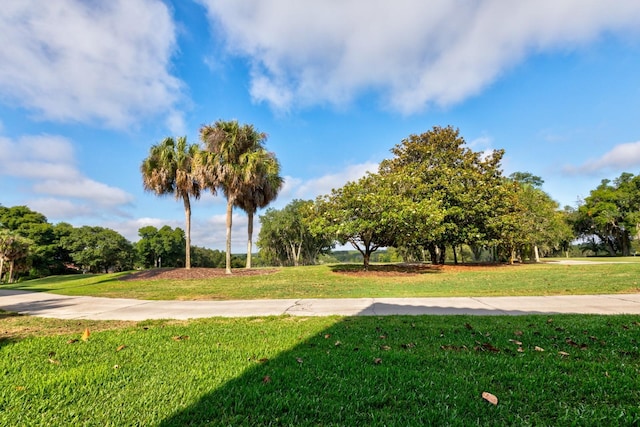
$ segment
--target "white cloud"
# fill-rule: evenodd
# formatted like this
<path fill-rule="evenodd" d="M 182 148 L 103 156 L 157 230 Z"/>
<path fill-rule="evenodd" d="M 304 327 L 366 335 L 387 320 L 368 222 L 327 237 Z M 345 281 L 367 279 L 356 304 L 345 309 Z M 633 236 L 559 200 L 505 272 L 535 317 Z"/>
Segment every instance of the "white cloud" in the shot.
<path fill-rule="evenodd" d="M 543 0 L 532 2 L 493 0 L 474 2 L 398 0 L 394 2 L 349 0 L 337 2 L 304 2 L 293 0 L 199 0 L 206 7 L 212 25 L 224 39 L 228 52 L 247 58 L 252 65 L 250 93 L 256 101 L 265 101 L 275 109 L 287 111 L 290 107 L 325 103 L 346 104 L 364 91 L 379 90 L 383 95 L 382 103 L 404 113 L 417 112 L 430 105 L 447 105 L 458 102 L 481 91 L 501 74 L 530 54 L 555 49 L 579 46 L 592 41 L 605 32 L 637 32 L 640 22 L 640 3 L 635 0 L 617 1 L 614 6 L 600 0 Z"/>
<path fill-rule="evenodd" d="M 57 136 L 39 135 L 41 136 L 25 136 L 15 141 L 0 137 L 0 176 L 4 175 L 22 180 L 31 193 L 41 196 L 29 202 L 30 207 L 52 218 L 65 219 L 89 215 L 101 216 L 106 212 L 123 215 L 119 208 L 132 202 L 133 196 L 121 189 L 98 182 L 82 174 L 75 163 L 75 154 L 71 142 L 63 137 Z"/>
<path fill-rule="evenodd" d="M 114 0 L 106 2 L 88 2 L 77 0 L 40 1 L 36 0 L 10 0 L 3 2 L 0 12 L 0 30 L 3 36 L 3 46 L 0 50 L 0 96 L 28 109 L 49 120 L 69 122 L 89 122 L 119 128 L 135 123 L 140 116 L 163 114 L 173 115 L 175 106 L 179 100 L 182 83 L 169 72 L 170 58 L 176 47 L 176 29 L 166 5 L 159 0 Z"/>
<path fill-rule="evenodd" d="M 590 160 L 578 167 L 572 166 L 566 166 L 564 169 L 565 172 L 571 174 L 577 174 L 581 173 L 590 174 L 608 170 L 617 171 L 623 170 L 626 168 L 635 168 L 640 167 L 640 141 L 625 143 L 617 145 L 614 148 L 597 159 Z"/>
<path fill-rule="evenodd" d="M 279 194 L 277 201 L 277 206 L 283 206 L 294 199 L 311 200 L 321 195 L 330 194 L 332 189 L 340 188 L 350 181 L 356 181 L 367 174 L 367 172 L 377 172 L 379 164 L 370 162 L 368 163 L 350 165 L 346 166 L 343 170 L 337 173 L 330 173 L 317 178 L 304 181 L 301 179 L 293 177 L 285 177 L 285 182 L 283 187 Z"/>

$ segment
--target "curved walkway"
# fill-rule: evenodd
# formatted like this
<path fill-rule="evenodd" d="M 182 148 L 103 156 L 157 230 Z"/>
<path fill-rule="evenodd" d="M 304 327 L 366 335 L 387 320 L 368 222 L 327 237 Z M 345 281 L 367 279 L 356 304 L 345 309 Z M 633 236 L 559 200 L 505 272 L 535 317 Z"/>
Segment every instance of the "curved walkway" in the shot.
<path fill-rule="evenodd" d="M 640 314 L 640 294 L 583 295 L 569 296 L 416 298 L 305 299 L 257 300 L 233 301 L 159 301 L 79 296 L 66 296 L 48 293 L 10 290 L 0 290 L 0 309 L 36 316 L 65 319 L 119 320 L 139 321 L 149 319 L 182 319 L 212 317 L 244 317 L 278 315 L 315 316 L 342 315 L 444 315 L 461 314 L 484 315 L 565 314 L 573 313 L 592 314 Z"/>

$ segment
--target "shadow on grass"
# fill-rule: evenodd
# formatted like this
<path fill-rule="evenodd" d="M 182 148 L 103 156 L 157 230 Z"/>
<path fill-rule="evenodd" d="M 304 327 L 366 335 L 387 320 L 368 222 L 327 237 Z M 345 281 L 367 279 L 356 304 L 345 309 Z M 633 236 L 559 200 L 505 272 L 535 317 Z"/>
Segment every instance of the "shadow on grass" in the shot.
<path fill-rule="evenodd" d="M 368 274 L 385 273 L 419 274 L 436 273 L 442 273 L 442 266 L 438 265 L 415 263 L 399 263 L 397 264 L 370 264 L 368 270 L 365 271 L 362 264 L 335 264 L 330 267 L 333 272 L 340 273 L 364 273 Z"/>
<path fill-rule="evenodd" d="M 159 426 L 218 425 L 461 425 L 469 424 L 492 425 L 512 424 L 535 413 L 538 403 L 534 400 L 517 407 L 507 404 L 495 408 L 480 397 L 487 390 L 499 391 L 503 396 L 511 393 L 511 386 L 531 373 L 515 359 L 523 357 L 505 337 L 491 337 L 487 330 L 475 331 L 472 325 L 481 317 L 468 314 L 497 314 L 488 310 L 466 310 L 464 315 L 447 317 L 415 316 L 373 316 L 370 307 L 357 316 L 344 318 L 271 360 L 252 358 L 254 366 L 222 386 L 203 396 L 199 401 L 163 420 Z M 376 307 L 378 312 L 412 312 L 416 308 L 387 304 Z M 546 317 L 539 316 L 539 324 L 551 329 Z M 508 370 L 499 367 L 505 361 L 497 362 L 498 356 L 507 362 Z M 499 322 L 510 324 L 510 316 L 502 316 Z M 214 372 L 214 367 L 202 367 L 206 371 Z M 491 342 L 504 346 L 498 350 Z M 492 322 L 484 322 L 484 328 Z M 540 356 L 532 351 L 532 356 Z"/>
<path fill-rule="evenodd" d="M 126 273 L 122 273 L 122 274 L 115 276 L 104 277 L 100 279 L 90 281 L 90 283 L 85 283 L 72 286 L 69 285 L 70 282 L 85 280 L 89 280 L 93 277 L 105 275 L 99 274 L 70 275 L 60 276 L 54 276 L 17 283 L 3 287 L 2 289 L 15 290 L 22 290 L 32 292 L 49 292 L 58 290 L 80 288 L 98 285 L 107 282 L 116 280 Z M 54 286 L 59 283 L 65 284 L 63 286 Z"/>

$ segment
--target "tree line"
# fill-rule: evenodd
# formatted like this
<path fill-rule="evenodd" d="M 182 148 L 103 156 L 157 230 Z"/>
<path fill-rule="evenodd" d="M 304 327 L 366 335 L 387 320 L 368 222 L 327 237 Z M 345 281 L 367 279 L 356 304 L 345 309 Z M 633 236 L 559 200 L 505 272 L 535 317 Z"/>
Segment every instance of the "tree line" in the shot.
<path fill-rule="evenodd" d="M 459 256 L 478 261 L 538 260 L 540 256 L 567 252 L 577 241 L 581 248 L 594 254 L 630 255 L 639 230 L 640 214 L 640 175 L 625 173 L 613 181 L 605 180 L 575 207 L 561 207 L 542 189 L 543 179 L 526 172 L 517 172 L 505 177 L 500 166 L 505 151 L 476 152 L 467 146 L 457 128 L 437 126 L 419 135 L 411 135 L 391 149 L 392 157 L 381 162 L 377 171 L 311 200 L 294 200 L 281 210 L 268 209 L 260 216 L 261 228 L 257 241 L 262 265 L 303 265 L 315 263 L 339 245 L 351 244 L 361 255 L 366 269 L 373 253 L 382 248 L 389 248 L 390 260 L 426 261 L 439 265 L 452 258 L 457 264 Z M 274 200 L 283 184 L 278 160 L 264 145 L 267 136 L 250 125 L 241 125 L 236 121 L 218 121 L 200 129 L 201 145 L 187 143 L 186 138 L 167 138 L 151 147 L 140 168 L 144 188 L 160 196 L 172 195 L 184 204 L 186 229 L 144 227 L 139 230 L 140 239 L 135 245 L 113 230 L 100 227 L 74 227 L 67 223 L 49 224 L 43 215 L 24 206 L 0 207 L 0 280 L 10 281 L 18 274 L 35 277 L 77 270 L 95 272 L 157 267 L 225 267 L 228 273 L 232 268 L 251 267 L 253 215 Z M 207 190 L 215 194 L 222 193 L 227 200 L 226 249 L 224 253 L 192 246 L 190 242 L 191 201 Z M 235 207 L 248 213 L 247 254 L 244 258 L 231 255 L 231 214 Z"/>
<path fill-rule="evenodd" d="M 462 249 L 469 250 L 474 260 L 502 261 L 511 263 L 524 259 L 539 260 L 540 256 L 556 253 L 567 253 L 573 244 L 579 241 L 584 249 L 604 248 L 611 254 L 630 255 L 631 241 L 637 236 L 640 210 L 640 177 L 625 173 L 613 182 L 605 180 L 576 208 L 567 207 L 563 209 L 542 189 L 543 179 L 527 172 L 517 172 L 505 177 L 500 166 L 505 151 L 477 152 L 470 149 L 457 128 L 437 127 L 419 135 L 411 135 L 391 149 L 392 157 L 381 162 L 377 171 L 311 201 L 296 200 L 280 211 L 269 208 L 261 218 L 262 227 L 257 243 L 263 258 L 282 265 L 314 264 L 320 255 L 328 253 L 337 244 L 351 244 L 361 255 L 366 269 L 372 254 L 380 248 L 394 248 L 405 261 L 426 261 L 443 265 L 450 249 L 455 264 Z"/>
<path fill-rule="evenodd" d="M 138 230 L 139 240 L 133 244 L 116 231 L 108 228 L 93 226 L 74 227 L 67 223 L 50 224 L 43 214 L 33 211 L 26 206 L 0 207 L 0 283 L 12 282 L 19 277 L 36 278 L 44 276 L 85 272 L 96 273 L 112 272 L 159 267 L 184 267 L 185 245 L 185 232 L 179 228 L 146 226 Z M 191 246 L 192 265 L 199 267 L 221 268 L 225 266 L 225 255 L 222 251 L 195 246 Z M 234 256 L 231 263 L 234 268 L 242 267 L 245 261 L 242 257 Z"/>

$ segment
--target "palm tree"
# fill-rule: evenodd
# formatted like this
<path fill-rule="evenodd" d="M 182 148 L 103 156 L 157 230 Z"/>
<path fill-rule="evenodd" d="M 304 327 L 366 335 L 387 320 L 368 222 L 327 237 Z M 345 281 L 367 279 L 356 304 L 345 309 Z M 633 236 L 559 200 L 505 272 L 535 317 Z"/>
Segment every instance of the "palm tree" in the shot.
<path fill-rule="evenodd" d="M 280 165 L 274 154 L 263 149 L 257 153 L 258 155 L 254 158 L 257 162 L 252 169 L 252 174 L 249 181 L 235 202 L 235 206 L 240 208 L 246 212 L 248 216 L 248 236 L 246 268 L 251 268 L 252 244 L 253 225 L 254 215 L 259 208 L 264 208 L 275 199 L 284 182 L 283 178 L 279 175 L 280 169 Z"/>
<path fill-rule="evenodd" d="M 191 225 L 191 209 L 190 196 L 199 199 L 201 192 L 200 182 L 196 178 L 192 169 L 199 150 L 197 144 L 187 144 L 186 137 L 179 137 L 176 142 L 172 137 L 167 137 L 159 144 L 154 145 L 150 148 L 149 155 L 142 163 L 141 170 L 145 190 L 154 192 L 158 196 L 174 194 L 177 199 L 183 199 L 186 221 L 186 229 L 185 233 L 186 243 L 185 268 L 189 269 L 191 265 L 190 249 L 191 243 L 190 237 Z"/>
<path fill-rule="evenodd" d="M 198 163 L 198 174 L 204 187 L 208 188 L 215 194 L 218 188 L 222 189 L 227 200 L 226 219 L 226 273 L 231 275 L 231 239 L 232 217 L 233 208 L 250 181 L 263 150 L 263 142 L 266 138 L 266 134 L 259 132 L 251 125 L 240 125 L 236 120 L 230 121 L 219 120 L 212 126 L 208 125 L 201 128 L 200 135 L 205 147 Z"/>

